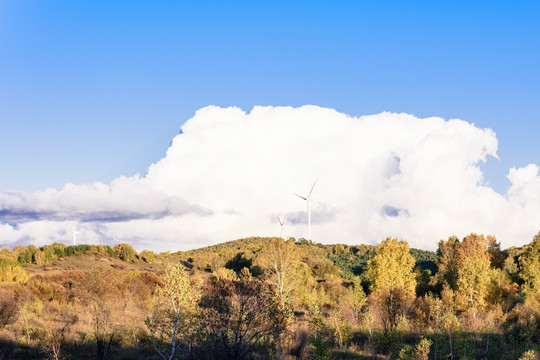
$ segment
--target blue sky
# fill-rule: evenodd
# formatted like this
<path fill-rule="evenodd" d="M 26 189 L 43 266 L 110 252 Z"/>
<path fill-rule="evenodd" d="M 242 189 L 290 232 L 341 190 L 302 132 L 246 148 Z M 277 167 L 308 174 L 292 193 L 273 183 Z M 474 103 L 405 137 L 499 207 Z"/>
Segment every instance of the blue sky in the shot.
<path fill-rule="evenodd" d="M 421 117 L 459 118 L 496 131 L 499 145 L 500 162 L 490 159 L 485 167 L 485 176 L 496 190 L 503 193 L 509 183 L 505 178 L 509 168 L 540 162 L 540 42 L 539 3 L 531 1 L 509 2 L 348 1 L 322 2 L 238 2 L 94 1 L 90 2 L 1 0 L 0 4 L 0 189 L 34 190 L 92 181 L 108 182 L 119 176 L 145 172 L 148 166 L 162 157 L 182 124 L 204 105 L 238 106 L 247 111 L 255 105 L 320 105 L 353 115 L 375 114 L 383 111 L 406 112 Z"/>

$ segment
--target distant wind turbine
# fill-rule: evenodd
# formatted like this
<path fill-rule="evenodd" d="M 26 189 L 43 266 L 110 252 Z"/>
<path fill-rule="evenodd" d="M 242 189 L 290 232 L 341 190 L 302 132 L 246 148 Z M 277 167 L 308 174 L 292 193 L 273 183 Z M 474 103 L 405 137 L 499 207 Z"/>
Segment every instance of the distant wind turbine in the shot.
<path fill-rule="evenodd" d="M 284 238 L 283 237 L 287 215 L 285 215 L 283 219 L 283 221 L 278 215 L 277 218 L 280 224 L 280 238 Z"/>
<path fill-rule="evenodd" d="M 310 191 L 306 198 L 300 195 L 296 194 L 295 195 L 306 201 L 307 207 L 307 211 L 308 221 L 307 226 L 308 232 L 308 236 L 307 240 L 311 240 L 311 216 L 310 207 L 311 195 L 315 185 L 317 181 L 317 179 L 316 179 L 312 186 Z"/>
<path fill-rule="evenodd" d="M 79 233 L 79 232 L 75 230 L 74 229 L 72 233 L 73 235 L 73 246 L 76 246 L 76 240 L 77 236 Z"/>

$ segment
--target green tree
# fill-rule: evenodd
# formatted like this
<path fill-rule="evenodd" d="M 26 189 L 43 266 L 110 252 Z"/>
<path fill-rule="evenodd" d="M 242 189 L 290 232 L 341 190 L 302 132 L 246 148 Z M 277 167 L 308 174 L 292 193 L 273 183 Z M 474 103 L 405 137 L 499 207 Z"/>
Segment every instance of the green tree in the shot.
<path fill-rule="evenodd" d="M 460 333 L 462 326 L 460 321 L 458 317 L 457 317 L 452 309 L 446 309 L 442 317 L 441 322 L 441 328 L 446 334 L 448 338 L 449 347 L 450 353 L 448 358 L 453 360 L 455 357 L 455 343 L 457 335 Z"/>
<path fill-rule="evenodd" d="M 428 360 L 428 357 L 432 343 L 432 341 L 428 339 L 422 338 L 418 344 L 414 347 L 407 345 L 404 346 L 399 353 L 398 360 Z"/>
<path fill-rule="evenodd" d="M 252 260 L 248 259 L 244 256 L 244 252 L 240 252 L 236 254 L 234 258 L 226 262 L 225 267 L 225 268 L 233 270 L 235 273 L 239 274 L 242 269 L 245 268 L 251 268 L 252 264 Z"/>
<path fill-rule="evenodd" d="M 16 246 L 14 249 L 14 253 L 18 254 L 18 262 L 22 264 L 29 263 L 31 263 L 33 259 L 34 254 L 38 251 L 37 247 L 33 245 L 30 245 L 26 246 Z"/>
<path fill-rule="evenodd" d="M 329 345 L 325 338 L 324 333 L 326 327 L 325 325 L 324 316 L 320 309 L 319 305 L 314 301 L 309 307 L 308 311 L 309 317 L 309 323 L 310 335 L 309 339 L 311 347 L 311 354 L 314 360 L 327 360 L 330 356 Z"/>
<path fill-rule="evenodd" d="M 359 279 L 357 277 L 351 286 L 348 288 L 347 305 L 348 303 L 352 311 L 355 322 L 359 321 L 362 310 L 366 306 L 367 302 L 367 298 L 364 292 Z"/>
<path fill-rule="evenodd" d="M 522 271 L 521 269 L 520 275 L 526 285 L 527 289 L 533 294 L 540 293 L 540 232 L 534 236 L 533 240 L 527 247 L 524 254 L 521 259 Z"/>

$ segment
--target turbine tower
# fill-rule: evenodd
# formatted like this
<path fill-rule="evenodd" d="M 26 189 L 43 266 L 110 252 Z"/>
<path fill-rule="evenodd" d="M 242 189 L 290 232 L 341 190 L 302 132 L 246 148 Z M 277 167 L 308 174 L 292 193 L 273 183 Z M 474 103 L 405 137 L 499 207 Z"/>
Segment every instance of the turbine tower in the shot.
<path fill-rule="evenodd" d="M 315 185 L 317 181 L 317 179 L 316 179 L 313 184 L 309 193 L 306 197 L 296 194 L 295 195 L 306 201 L 307 209 L 307 213 L 308 219 L 307 226 L 308 236 L 307 240 L 311 241 L 311 216 L 310 207 L 311 195 Z"/>
<path fill-rule="evenodd" d="M 278 223 L 279 221 L 281 227 L 280 230 L 280 238 L 284 238 L 283 237 L 287 215 L 284 216 L 283 220 L 278 216 L 277 215 Z"/>
<path fill-rule="evenodd" d="M 74 230 L 72 231 L 73 237 L 73 246 L 76 246 L 76 238 L 79 233 L 78 231 Z"/>

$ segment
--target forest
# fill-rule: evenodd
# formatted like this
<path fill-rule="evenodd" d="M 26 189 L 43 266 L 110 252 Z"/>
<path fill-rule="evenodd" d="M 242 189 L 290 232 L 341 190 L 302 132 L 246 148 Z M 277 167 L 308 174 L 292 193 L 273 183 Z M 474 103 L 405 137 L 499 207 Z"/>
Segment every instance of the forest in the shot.
<path fill-rule="evenodd" d="M 377 245 L 323 245 L 303 239 L 247 238 L 189 251 L 155 253 L 149 249 L 137 253 L 130 244 L 69 246 L 57 243 L 41 247 L 31 245 L 0 248 L 0 359 L 239 359 L 521 359 L 540 359 L 540 231 L 526 246 L 502 249 L 495 236 L 471 233 L 463 238 L 452 237 L 440 241 L 436 252 L 409 248 L 407 241 L 387 237 Z"/>

